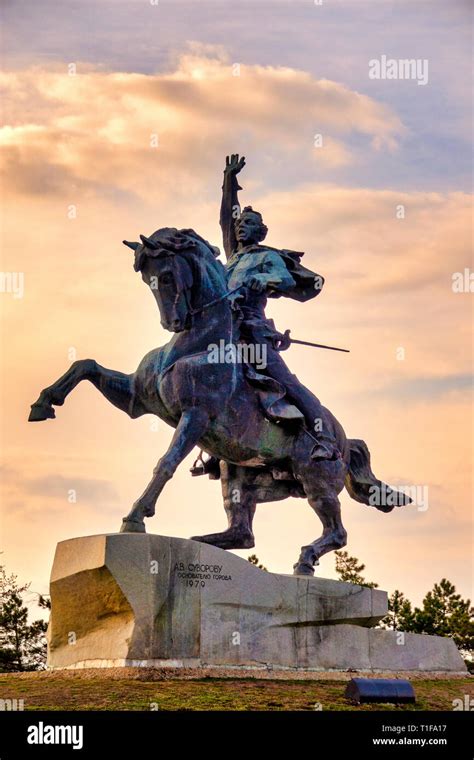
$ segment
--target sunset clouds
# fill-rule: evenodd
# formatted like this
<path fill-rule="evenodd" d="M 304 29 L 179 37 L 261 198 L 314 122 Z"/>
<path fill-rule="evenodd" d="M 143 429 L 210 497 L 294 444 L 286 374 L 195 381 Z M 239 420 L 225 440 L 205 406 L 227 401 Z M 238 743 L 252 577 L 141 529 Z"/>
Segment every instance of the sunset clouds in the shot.
<path fill-rule="evenodd" d="M 352 134 L 363 137 L 362 151 L 395 150 L 406 130 L 397 116 L 385 105 L 334 82 L 315 78 L 303 71 L 280 67 L 239 65 L 238 70 L 221 50 L 203 50 L 195 44 L 180 60 L 176 70 L 167 74 L 108 73 L 78 64 L 72 69 L 66 66 L 5 73 L 0 80 L 5 100 L 5 125 L 0 133 L 5 183 L 9 192 L 57 194 L 71 187 L 99 189 L 105 182 L 142 198 L 149 194 L 149 182 L 155 183 L 159 196 L 169 194 L 167 172 L 183 180 L 193 172 L 210 173 L 209 162 L 228 151 L 229 133 L 245 132 L 247 145 L 258 147 L 262 160 L 269 159 L 276 146 L 285 152 L 285 162 L 304 159 L 329 168 L 360 160 L 345 143 Z M 322 135 L 322 145 L 314 148 L 315 134 Z M 155 160 L 152 150 L 160 150 L 160 161 Z"/>

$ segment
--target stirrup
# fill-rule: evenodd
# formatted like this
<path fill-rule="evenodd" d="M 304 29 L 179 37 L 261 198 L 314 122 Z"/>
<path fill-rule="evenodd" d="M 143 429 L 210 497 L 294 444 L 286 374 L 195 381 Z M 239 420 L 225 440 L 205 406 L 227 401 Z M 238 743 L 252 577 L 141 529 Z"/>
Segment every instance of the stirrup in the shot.
<path fill-rule="evenodd" d="M 207 474 L 211 480 L 218 480 L 220 477 L 219 459 L 215 457 L 211 456 L 205 461 L 203 457 L 203 450 L 201 449 L 199 454 L 189 471 L 193 477 Z"/>

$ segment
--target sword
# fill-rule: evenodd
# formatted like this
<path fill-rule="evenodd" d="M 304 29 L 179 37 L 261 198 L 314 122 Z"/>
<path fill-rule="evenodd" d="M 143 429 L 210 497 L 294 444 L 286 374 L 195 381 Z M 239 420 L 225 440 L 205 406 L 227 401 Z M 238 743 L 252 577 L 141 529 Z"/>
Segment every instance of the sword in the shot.
<path fill-rule="evenodd" d="M 327 345 L 314 343 L 306 341 L 290 338 L 290 343 L 298 344 L 313 347 L 338 351 L 343 352 L 350 352 L 350 350 Z"/>
<path fill-rule="evenodd" d="M 302 345 L 343 352 L 350 352 L 350 350 L 327 345 L 310 342 L 291 338 L 290 335 L 290 330 L 286 330 L 282 337 L 284 338 L 280 342 L 279 350 L 284 350 L 288 348 L 292 343 Z"/>

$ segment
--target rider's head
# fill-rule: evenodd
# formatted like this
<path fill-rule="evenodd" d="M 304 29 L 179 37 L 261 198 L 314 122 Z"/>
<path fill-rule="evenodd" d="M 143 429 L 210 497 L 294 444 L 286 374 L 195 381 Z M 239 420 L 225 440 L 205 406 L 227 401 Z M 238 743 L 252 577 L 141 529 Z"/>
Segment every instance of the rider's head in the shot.
<path fill-rule="evenodd" d="M 264 240 L 269 229 L 264 225 L 262 216 L 258 211 L 254 211 L 251 206 L 247 206 L 242 211 L 235 223 L 235 233 L 237 241 L 244 245 L 257 244 Z"/>

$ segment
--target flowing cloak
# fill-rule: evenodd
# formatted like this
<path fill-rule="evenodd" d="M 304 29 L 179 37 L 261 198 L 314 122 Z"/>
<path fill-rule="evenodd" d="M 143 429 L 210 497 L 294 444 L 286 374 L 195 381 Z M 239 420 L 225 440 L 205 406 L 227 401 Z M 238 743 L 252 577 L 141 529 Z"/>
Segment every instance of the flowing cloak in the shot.
<path fill-rule="evenodd" d="M 277 285 L 266 293 L 269 298 L 289 297 L 300 302 L 305 302 L 317 296 L 320 292 L 324 284 L 324 278 L 303 266 L 300 261 L 305 253 L 284 249 L 277 249 L 269 246 L 256 244 L 249 246 L 233 253 L 226 265 L 229 281 L 235 268 L 242 258 L 248 254 L 262 254 L 266 252 L 278 256 L 285 266 L 288 273 L 294 281 L 294 285 L 287 287 L 283 290 L 279 290 Z"/>
<path fill-rule="evenodd" d="M 289 273 L 295 281 L 295 286 L 287 290 L 283 294 L 277 291 L 268 293 L 270 298 L 277 298 L 283 296 L 288 297 L 301 302 L 305 302 L 313 298 L 319 294 L 324 284 L 324 280 L 322 276 L 317 274 L 306 268 L 301 263 L 301 259 L 304 253 L 284 249 L 280 250 L 276 249 L 268 249 L 278 253 L 283 260 Z"/>

